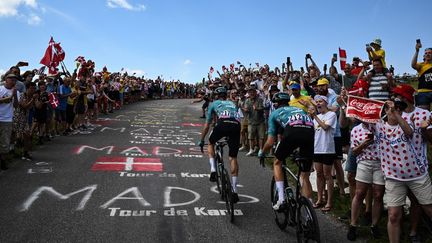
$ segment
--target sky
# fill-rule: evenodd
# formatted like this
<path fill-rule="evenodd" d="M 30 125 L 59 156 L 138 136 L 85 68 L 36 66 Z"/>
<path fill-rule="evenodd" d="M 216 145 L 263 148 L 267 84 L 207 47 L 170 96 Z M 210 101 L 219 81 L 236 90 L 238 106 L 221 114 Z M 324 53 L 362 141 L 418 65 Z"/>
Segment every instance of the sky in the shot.
<path fill-rule="evenodd" d="M 0 73 L 20 61 L 29 61 L 29 68 L 40 68 L 39 62 L 47 48 L 50 37 L 61 44 L 66 53 L 65 65 L 73 72 L 76 57 L 81 55 L 96 62 L 96 70 L 101 70 L 103 66 L 114 72 L 124 68 L 131 73 L 150 78 L 178 79 L 190 83 L 195 83 L 207 76 L 210 66 L 220 71 L 222 66 L 239 61 L 248 67 L 250 63 L 268 64 L 272 68 L 279 66 L 290 56 L 295 70 L 304 65 L 305 54 L 310 52 L 319 67 L 330 62 L 332 55 L 337 52 L 339 47 L 346 49 L 349 62 L 355 55 L 366 60 L 365 44 L 376 38 L 381 38 L 388 66 L 393 64 L 396 73 L 415 73 L 410 66 L 416 40 L 420 38 L 424 47 L 432 47 L 431 14 L 432 0 L 372 0 L 354 1 L 330 0 L 326 1 L 310 0 L 250 1 L 206 0 L 0 0 Z"/>

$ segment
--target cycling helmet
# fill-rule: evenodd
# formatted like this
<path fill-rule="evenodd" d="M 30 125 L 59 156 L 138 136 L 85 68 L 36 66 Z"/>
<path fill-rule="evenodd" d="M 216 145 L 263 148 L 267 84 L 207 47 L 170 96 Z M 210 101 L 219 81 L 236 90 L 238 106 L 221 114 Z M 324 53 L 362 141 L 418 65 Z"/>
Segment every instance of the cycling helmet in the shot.
<path fill-rule="evenodd" d="M 290 102 L 290 98 L 289 94 L 281 92 L 274 94 L 272 100 L 273 103 L 284 104 L 288 104 L 289 100 Z"/>
<path fill-rule="evenodd" d="M 214 95 L 220 95 L 218 96 L 224 95 L 226 96 L 227 95 L 227 91 L 225 87 L 220 87 L 216 88 L 214 93 L 216 94 Z"/>

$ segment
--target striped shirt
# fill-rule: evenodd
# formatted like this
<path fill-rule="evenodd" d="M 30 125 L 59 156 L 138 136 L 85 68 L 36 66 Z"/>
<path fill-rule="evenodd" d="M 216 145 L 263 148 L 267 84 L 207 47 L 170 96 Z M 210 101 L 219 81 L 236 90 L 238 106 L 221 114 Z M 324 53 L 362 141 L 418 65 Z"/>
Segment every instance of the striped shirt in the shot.
<path fill-rule="evenodd" d="M 388 80 L 385 74 L 381 73 L 375 73 L 371 78 L 371 80 L 369 88 L 369 98 L 371 99 L 384 101 L 388 100 L 389 96 L 389 92 L 387 90 L 383 90 L 382 84 L 383 85 L 384 84 L 388 85 Z"/>

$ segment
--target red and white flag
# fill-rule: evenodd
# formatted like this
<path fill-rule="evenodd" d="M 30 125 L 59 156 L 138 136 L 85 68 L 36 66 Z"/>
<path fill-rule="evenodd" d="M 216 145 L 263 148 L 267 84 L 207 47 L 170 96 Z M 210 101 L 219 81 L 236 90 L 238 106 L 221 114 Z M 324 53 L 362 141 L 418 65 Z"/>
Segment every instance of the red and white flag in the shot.
<path fill-rule="evenodd" d="M 52 61 L 53 61 L 53 53 L 54 55 L 52 48 L 55 43 L 53 39 L 53 37 L 50 38 L 49 44 L 42 59 L 41 58 L 40 64 L 42 64 L 46 66 L 50 66 Z"/>
<path fill-rule="evenodd" d="M 380 122 L 381 118 L 381 112 L 384 105 L 384 102 L 356 96 L 348 96 L 348 100 L 346 113 L 347 117 L 351 117 L 356 118 L 364 122 L 371 123 L 375 123 Z"/>
<path fill-rule="evenodd" d="M 340 65 L 341 70 L 344 70 L 346 65 L 346 60 L 347 56 L 346 54 L 346 50 L 344 50 L 340 48 L 339 49 Z"/>
<path fill-rule="evenodd" d="M 58 107 L 59 103 L 59 101 L 57 97 L 54 93 L 50 93 L 48 94 L 49 98 L 49 101 L 53 109 L 56 109 Z"/>
<path fill-rule="evenodd" d="M 94 171 L 151 171 L 158 172 L 163 171 L 163 165 L 160 158 L 147 158 L 125 157 L 99 157 L 93 165 L 91 170 Z"/>
<path fill-rule="evenodd" d="M 60 43 L 55 43 L 53 46 L 55 50 L 56 53 L 56 57 L 55 55 L 56 60 L 55 61 L 59 63 L 63 61 L 65 58 L 65 53 L 61 46 L 60 47 Z"/>

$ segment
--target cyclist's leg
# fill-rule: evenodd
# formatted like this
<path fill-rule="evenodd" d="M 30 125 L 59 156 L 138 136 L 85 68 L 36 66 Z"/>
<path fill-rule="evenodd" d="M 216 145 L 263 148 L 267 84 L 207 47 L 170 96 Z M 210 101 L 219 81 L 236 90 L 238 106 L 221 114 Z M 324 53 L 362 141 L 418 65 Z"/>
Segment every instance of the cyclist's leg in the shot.
<path fill-rule="evenodd" d="M 214 147 L 215 143 L 223 137 L 223 135 L 220 131 L 221 126 L 218 123 L 213 129 L 210 134 L 209 137 L 208 152 L 210 167 L 212 173 L 215 172 L 216 172 L 215 157 L 215 152 Z"/>
<path fill-rule="evenodd" d="M 232 180 L 232 188 L 235 194 L 236 192 L 237 194 L 238 174 L 239 168 L 238 166 L 237 157 L 239 149 L 240 143 L 240 135 L 241 127 L 239 123 L 237 124 L 230 124 L 229 128 L 226 135 L 229 139 L 228 140 L 229 154 L 228 152 L 229 157 L 230 165 Z"/>
<path fill-rule="evenodd" d="M 312 162 L 314 151 L 314 130 L 311 128 L 300 128 L 298 132 L 302 132 L 296 137 L 301 139 L 298 144 L 300 151 L 299 155 L 303 158 L 309 159 L 301 162 L 300 171 L 301 169 L 300 179 L 302 190 L 302 195 L 307 198 L 312 202 L 312 186 L 309 178 L 310 176 L 310 172 L 312 168 Z"/>
<path fill-rule="evenodd" d="M 289 137 L 287 133 L 284 133 L 284 138 L 278 142 L 274 152 L 275 158 L 273 165 L 275 181 L 276 186 L 279 194 L 278 199 L 279 202 L 283 201 L 285 197 L 284 172 L 283 174 L 282 164 L 282 160 L 283 162 L 289 154 L 291 154 L 293 149 L 289 142 L 287 138 Z"/>

